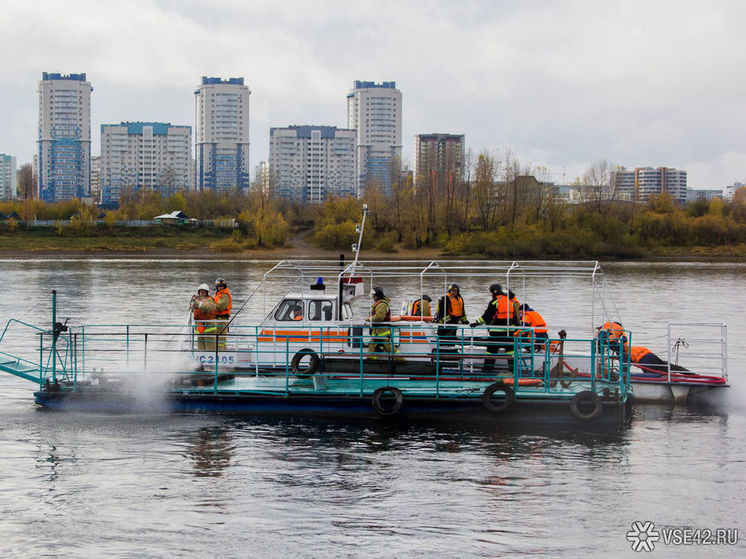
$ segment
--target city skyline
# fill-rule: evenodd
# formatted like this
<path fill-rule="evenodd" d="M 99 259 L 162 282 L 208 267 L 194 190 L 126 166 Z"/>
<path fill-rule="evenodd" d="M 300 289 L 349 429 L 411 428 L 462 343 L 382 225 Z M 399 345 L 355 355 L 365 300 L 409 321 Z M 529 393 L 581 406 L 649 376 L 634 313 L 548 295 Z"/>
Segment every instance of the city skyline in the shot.
<path fill-rule="evenodd" d="M 332 1 L 318 4 L 253 2 L 248 8 L 229 2 L 217 4 L 150 1 L 115 7 L 96 2 L 58 3 L 40 1 L 31 6 L 8 6 L 0 27 L 0 46 L 14 54 L 7 62 L 0 90 L 4 126 L 0 130 L 0 152 L 15 155 L 19 166 L 30 161 L 35 150 L 38 103 L 35 90 L 41 72 L 86 73 L 92 84 L 92 129 L 97 131 L 102 123 L 148 121 L 194 125 L 193 89 L 201 76 L 243 76 L 252 91 L 251 168 L 269 157 L 269 128 L 298 124 L 346 127 L 345 97 L 353 80 L 396 81 L 405 98 L 403 121 L 403 160 L 413 169 L 412 140 L 416 134 L 440 132 L 464 134 L 472 151 L 510 149 L 522 162 L 550 167 L 554 182 L 571 182 L 598 158 L 633 168 L 659 164 L 688 171 L 691 188 L 718 188 L 746 178 L 746 133 L 740 125 L 745 109 L 739 99 L 742 79 L 737 71 L 746 55 L 738 23 L 746 8 L 737 3 L 655 2 L 544 3 L 468 2 L 453 6 L 443 2 L 382 3 L 375 13 L 368 7 Z M 100 136 L 94 133 L 92 154 L 100 154 Z"/>

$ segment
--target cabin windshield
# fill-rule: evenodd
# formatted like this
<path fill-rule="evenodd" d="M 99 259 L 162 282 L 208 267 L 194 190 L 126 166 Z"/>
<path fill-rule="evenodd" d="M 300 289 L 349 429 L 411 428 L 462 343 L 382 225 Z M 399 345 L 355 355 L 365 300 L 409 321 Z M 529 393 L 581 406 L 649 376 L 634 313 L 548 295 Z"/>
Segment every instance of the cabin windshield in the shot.
<path fill-rule="evenodd" d="M 279 306 L 275 314 L 275 319 L 278 321 L 298 321 L 303 319 L 303 301 L 300 299 L 285 299 Z"/>

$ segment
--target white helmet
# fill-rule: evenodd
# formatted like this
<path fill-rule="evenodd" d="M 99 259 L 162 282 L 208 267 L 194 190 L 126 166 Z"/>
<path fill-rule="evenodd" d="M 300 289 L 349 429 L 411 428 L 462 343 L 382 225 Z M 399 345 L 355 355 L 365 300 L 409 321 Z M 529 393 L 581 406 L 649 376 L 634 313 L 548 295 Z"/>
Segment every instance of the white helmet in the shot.
<path fill-rule="evenodd" d="M 209 294 L 210 289 L 208 285 L 205 282 L 198 287 L 197 292 L 204 290 L 208 292 Z"/>

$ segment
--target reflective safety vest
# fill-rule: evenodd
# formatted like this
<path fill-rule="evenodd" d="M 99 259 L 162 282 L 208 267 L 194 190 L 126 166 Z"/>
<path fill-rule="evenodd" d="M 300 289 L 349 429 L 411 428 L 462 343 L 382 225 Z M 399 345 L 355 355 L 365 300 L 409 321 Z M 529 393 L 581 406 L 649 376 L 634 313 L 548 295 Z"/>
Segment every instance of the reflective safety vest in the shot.
<path fill-rule="evenodd" d="M 464 316 L 464 311 L 463 300 L 460 295 L 454 297 L 449 294 L 448 295 L 448 300 L 450 308 L 449 316 L 456 317 L 456 318 Z"/>
<path fill-rule="evenodd" d="M 530 336 L 532 332 L 536 335 L 543 334 L 547 334 L 546 323 L 542 316 L 537 311 L 531 310 L 533 311 L 524 311 L 523 314 L 522 325 L 532 327 L 534 330 L 525 330 L 519 331 L 519 335 Z"/>
<path fill-rule="evenodd" d="M 429 302 L 418 299 L 413 303 L 411 313 L 412 316 L 423 316 L 427 317 L 431 316 L 431 311 L 430 307 Z M 424 308 L 421 314 L 421 306 Z"/>
<path fill-rule="evenodd" d="M 388 303 L 385 299 L 380 299 L 372 303 L 371 310 L 371 317 L 375 314 L 376 307 L 380 304 L 386 304 L 386 313 L 383 322 L 391 322 L 391 316 L 390 307 Z"/>
<path fill-rule="evenodd" d="M 496 320 L 506 321 L 515 318 L 515 308 L 506 295 L 500 293 L 491 303 L 496 306 L 495 319 Z"/>
<path fill-rule="evenodd" d="M 652 353 L 648 348 L 641 346 L 631 346 L 625 345 L 625 349 L 629 350 L 631 362 L 635 363 L 639 363 L 645 356 Z"/>
<path fill-rule="evenodd" d="M 226 309 L 221 311 L 216 310 L 215 315 L 216 318 L 228 318 L 232 309 L 232 297 L 230 293 L 228 287 L 216 293 L 213 297 L 217 306 L 221 301 L 224 296 L 228 296 L 228 305 Z"/>

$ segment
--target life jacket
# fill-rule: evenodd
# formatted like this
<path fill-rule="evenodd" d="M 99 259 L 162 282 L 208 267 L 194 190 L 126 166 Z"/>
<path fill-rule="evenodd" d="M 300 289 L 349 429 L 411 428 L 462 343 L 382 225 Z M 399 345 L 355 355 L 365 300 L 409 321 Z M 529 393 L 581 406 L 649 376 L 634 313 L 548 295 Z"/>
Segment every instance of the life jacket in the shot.
<path fill-rule="evenodd" d="M 421 314 L 422 299 L 418 299 L 413 303 L 411 313 L 412 316 L 430 316 L 430 308 L 425 308 Z"/>
<path fill-rule="evenodd" d="M 391 322 L 391 315 L 390 306 L 386 299 L 380 299 L 372 303 L 371 310 L 371 315 L 375 314 L 375 310 L 378 305 L 382 303 L 386 304 L 386 314 L 384 318 L 383 322 Z"/>
<path fill-rule="evenodd" d="M 303 319 L 302 315 L 295 315 L 292 320 L 297 321 L 299 321 Z"/>
<path fill-rule="evenodd" d="M 631 346 L 625 345 L 625 349 L 629 349 L 630 357 L 631 362 L 635 363 L 639 363 L 645 356 L 652 353 L 648 348 L 641 346 Z"/>
<path fill-rule="evenodd" d="M 520 332 L 521 335 L 531 335 L 531 331 L 536 335 L 543 334 L 547 334 L 546 323 L 542 316 L 536 311 L 532 310 L 530 311 L 524 311 L 523 314 L 522 324 L 533 328 L 533 330 L 525 330 Z"/>
<path fill-rule="evenodd" d="M 624 335 L 624 329 L 622 325 L 618 322 L 606 321 L 601 328 L 601 330 L 606 331 L 608 336 L 608 341 L 617 341 L 621 339 Z"/>
<path fill-rule="evenodd" d="M 456 317 L 460 317 L 464 316 L 464 309 L 463 300 L 459 294 L 455 297 L 451 296 L 449 292 L 447 295 L 448 299 L 448 306 L 450 306 L 450 312 L 446 313 L 450 316 Z"/>
<path fill-rule="evenodd" d="M 502 320 L 500 321 L 512 320 L 515 316 L 515 308 L 510 300 L 509 300 L 507 295 L 500 294 L 491 302 L 496 308 L 494 320 Z"/>
<path fill-rule="evenodd" d="M 225 295 L 227 295 L 229 299 L 228 307 L 222 311 L 217 311 L 216 309 L 215 316 L 217 318 L 228 318 L 232 309 L 232 297 L 227 287 L 222 290 L 216 293 L 213 298 L 214 298 L 216 305 L 217 305 L 220 299 Z"/>

